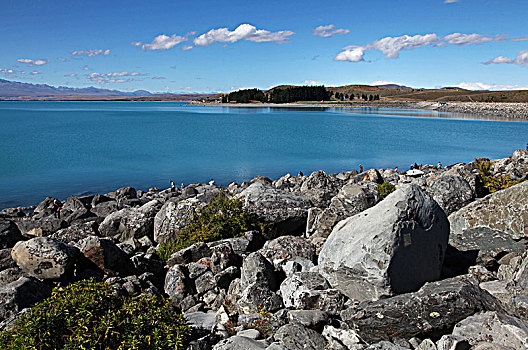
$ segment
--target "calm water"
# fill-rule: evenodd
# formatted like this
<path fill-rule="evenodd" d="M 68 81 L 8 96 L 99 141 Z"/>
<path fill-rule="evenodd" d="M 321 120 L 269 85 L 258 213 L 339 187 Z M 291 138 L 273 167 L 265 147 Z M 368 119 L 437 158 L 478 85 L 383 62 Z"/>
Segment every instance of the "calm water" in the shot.
<path fill-rule="evenodd" d="M 528 123 L 468 120 L 448 118 L 449 114 L 408 110 L 252 108 L 206 107 L 185 107 L 175 102 L 0 102 L 0 208 L 38 203 L 48 195 L 63 199 L 73 194 L 102 193 L 127 185 L 142 189 L 152 186 L 167 188 L 171 179 L 177 183 L 206 182 L 212 177 L 220 185 L 248 180 L 258 174 L 275 179 L 289 172 L 295 174 L 301 169 L 305 174 L 321 169 L 329 173 L 356 169 L 360 162 L 366 168 L 399 167 L 406 170 L 410 163 L 448 164 L 471 161 L 475 157 L 501 158 L 509 156 L 514 150 L 525 147 L 528 137 Z"/>

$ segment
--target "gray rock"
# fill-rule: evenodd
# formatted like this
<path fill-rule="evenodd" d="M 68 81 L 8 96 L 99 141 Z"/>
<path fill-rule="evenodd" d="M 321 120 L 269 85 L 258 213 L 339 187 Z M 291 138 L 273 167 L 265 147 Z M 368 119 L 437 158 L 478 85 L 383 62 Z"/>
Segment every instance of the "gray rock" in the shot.
<path fill-rule="evenodd" d="M 466 230 L 483 227 L 495 231 L 501 231 L 507 233 L 511 238 L 516 240 L 524 237 L 528 237 L 528 182 L 524 182 L 508 188 L 491 194 L 470 204 L 449 216 L 449 220 L 451 224 L 451 239 L 463 239 Z"/>
<path fill-rule="evenodd" d="M 375 344 L 369 346 L 364 350 L 404 350 L 408 349 L 407 347 L 403 347 L 399 345 L 386 341 L 382 341 Z"/>
<path fill-rule="evenodd" d="M 214 346 L 212 350 L 251 350 L 266 349 L 268 344 L 263 343 L 247 337 L 243 336 L 239 336 L 237 335 L 221 341 Z"/>
<path fill-rule="evenodd" d="M 444 212 L 431 198 L 415 185 L 404 185 L 387 197 L 377 205 L 339 223 L 327 239 L 319 256 L 319 270 L 332 286 L 347 296 L 359 300 L 370 300 L 416 290 L 426 282 L 437 280 L 440 275 L 449 233 L 449 224 Z"/>
<path fill-rule="evenodd" d="M 430 339 L 425 339 L 420 343 L 416 349 L 417 350 L 437 350 L 437 348 L 434 342 Z"/>
<path fill-rule="evenodd" d="M 130 239 L 139 239 L 143 237 L 147 237 L 151 240 L 153 239 L 154 225 L 154 217 L 158 211 L 160 203 L 156 200 L 153 200 L 138 208 L 124 208 L 107 216 L 99 226 L 99 232 L 101 236 L 114 238 L 121 243 Z"/>
<path fill-rule="evenodd" d="M 93 236 L 89 236 L 76 243 L 76 245 L 85 257 L 96 265 L 100 269 L 106 273 L 112 275 L 116 273 L 124 275 L 131 274 L 134 270 L 131 261 L 127 254 L 123 251 L 110 239 Z"/>
<path fill-rule="evenodd" d="M 61 211 L 61 218 L 62 218 L 69 223 L 71 223 L 76 220 L 86 218 L 93 215 L 86 206 L 81 199 L 75 196 L 70 196 L 63 204 Z"/>
<path fill-rule="evenodd" d="M 277 311 L 283 307 L 282 298 L 275 292 L 270 290 L 268 287 L 261 283 L 254 283 L 242 290 L 236 301 L 236 305 L 239 310 L 244 313 L 252 313 L 264 310 L 271 312 Z"/>
<path fill-rule="evenodd" d="M 528 251 L 525 251 L 521 257 L 520 260 L 519 264 L 515 269 L 513 278 L 516 283 L 527 292 L 525 293 L 528 294 Z"/>
<path fill-rule="evenodd" d="M 528 295 L 524 294 L 519 294 L 521 295 L 516 295 L 512 297 L 509 301 L 509 306 L 511 314 L 523 320 L 528 322 Z"/>
<path fill-rule="evenodd" d="M 8 248 L 12 248 L 15 244 L 17 242 L 23 239 L 20 231 L 16 224 L 11 221 L 0 218 L 0 249 Z"/>
<path fill-rule="evenodd" d="M 281 327 L 274 336 L 274 339 L 282 343 L 290 350 L 323 350 L 327 344 L 326 339 L 322 335 L 311 329 L 306 328 L 299 324 L 288 324 Z"/>
<path fill-rule="evenodd" d="M 231 282 L 236 278 L 240 277 L 240 269 L 234 266 L 231 266 L 226 269 L 225 270 L 220 272 L 214 276 L 216 283 L 217 287 L 221 289 L 228 289 Z"/>
<path fill-rule="evenodd" d="M 311 206 L 310 202 L 306 197 L 286 192 L 260 182 L 255 182 L 236 197 L 244 198 L 244 208 L 258 216 L 270 226 L 266 233 L 267 238 L 274 238 L 283 235 L 298 235 L 304 231 L 306 225 L 307 211 Z"/>
<path fill-rule="evenodd" d="M 47 236 L 59 230 L 68 226 L 68 223 L 60 218 L 52 216 L 42 217 L 38 216 L 30 216 L 24 217 L 16 222 L 16 226 L 17 225 L 22 235 L 26 237 Z"/>
<path fill-rule="evenodd" d="M 436 345 L 437 345 L 437 350 L 469 350 L 471 346 L 467 341 L 457 336 L 456 336 L 449 334 L 447 335 L 443 335 L 438 341 Z"/>
<path fill-rule="evenodd" d="M 24 308 L 30 307 L 34 304 L 43 300 L 51 295 L 51 291 L 48 286 L 37 280 L 25 277 L 21 277 L 16 281 L 10 283 L 0 288 L 0 321 L 2 321 L 13 316 Z"/>
<path fill-rule="evenodd" d="M 323 171 L 319 170 L 305 177 L 300 188 L 300 194 L 306 197 L 312 202 L 314 206 L 322 208 L 328 207 L 330 201 L 337 193 L 342 185 L 341 181 L 340 181 L 335 178 L 328 175 Z"/>
<path fill-rule="evenodd" d="M 66 228 L 58 230 L 58 231 L 48 236 L 48 237 L 56 239 L 65 243 L 75 245 L 75 243 L 89 236 L 98 236 L 97 225 L 98 224 L 94 221 L 87 222 L 74 224 Z"/>
<path fill-rule="evenodd" d="M 260 333 L 258 330 L 254 329 L 244 329 L 244 330 L 237 332 L 237 336 L 242 336 L 247 338 L 254 339 L 254 340 L 259 339 L 260 335 Z"/>
<path fill-rule="evenodd" d="M 176 264 L 186 264 L 197 261 L 205 257 L 210 256 L 211 252 L 207 244 L 203 242 L 197 242 L 187 248 L 179 250 L 171 255 L 167 262 L 167 266 L 172 266 Z"/>
<path fill-rule="evenodd" d="M 11 248 L 8 248 L 4 249 L 0 249 L 0 271 L 17 266 L 16 262 L 12 259 L 11 254 Z"/>
<path fill-rule="evenodd" d="M 327 314 L 320 310 L 289 310 L 287 313 L 290 323 L 298 323 L 305 327 L 317 330 L 322 328 L 329 322 L 329 318 Z"/>
<path fill-rule="evenodd" d="M 33 275 L 40 279 L 62 279 L 71 275 L 75 264 L 80 253 L 78 249 L 51 238 L 45 237 L 38 237 L 25 241 L 21 241 L 16 244 L 11 251 L 12 257 L 20 268 L 29 272 Z"/>
<path fill-rule="evenodd" d="M 337 341 L 342 344 L 348 349 L 352 349 L 356 348 L 357 349 L 361 341 L 357 334 L 354 330 L 340 328 L 336 328 L 330 325 L 325 325 L 322 334 L 329 342 L 332 339 Z"/>
<path fill-rule="evenodd" d="M 218 328 L 222 326 L 217 323 L 216 317 L 215 313 L 194 312 L 192 313 L 188 313 L 184 314 L 184 315 L 188 322 L 186 323 L 193 328 L 205 331 L 211 333 L 215 332 Z"/>
<path fill-rule="evenodd" d="M 186 268 L 182 265 L 174 265 L 169 269 L 165 278 L 164 290 L 167 295 L 172 299 L 175 304 L 181 304 L 188 294 L 192 293 L 192 289 L 187 274 Z"/>
<path fill-rule="evenodd" d="M 190 263 L 186 266 L 189 272 L 189 277 L 190 279 L 194 279 L 202 275 L 206 272 L 210 270 L 209 266 L 208 266 L 204 264 L 194 263 Z"/>
<path fill-rule="evenodd" d="M 436 201 L 445 212 L 448 215 L 467 205 L 475 199 L 475 195 L 468 182 L 463 178 L 459 176 L 442 176 L 433 182 L 427 189 L 428 194 Z"/>
<path fill-rule="evenodd" d="M 206 204 L 193 197 L 189 199 L 183 200 L 176 203 L 170 201 L 164 204 L 156 215 L 154 221 L 154 241 L 158 243 L 163 243 L 169 241 L 173 241 L 177 239 L 179 234 L 183 228 L 189 224 L 197 210 L 205 206 Z"/>
<path fill-rule="evenodd" d="M 278 269 L 282 268 L 288 261 L 292 261 L 298 258 L 302 258 L 308 260 L 309 262 L 313 262 L 315 258 L 315 247 L 307 240 L 301 237 L 291 236 L 282 236 L 270 241 L 267 241 L 259 252 L 273 264 Z"/>
<path fill-rule="evenodd" d="M 285 279 L 281 284 L 280 289 L 284 304 L 287 308 L 292 308 L 308 310 L 321 310 L 330 314 L 336 314 L 343 308 L 344 300 L 343 295 L 334 289 L 330 289 L 330 287 L 324 278 L 318 272 L 297 272 Z"/>
<path fill-rule="evenodd" d="M 272 290 L 277 290 L 280 285 L 273 266 L 260 252 L 254 252 L 249 255 L 243 262 L 241 270 L 241 288 L 244 289 L 253 284 L 260 284 Z"/>
<path fill-rule="evenodd" d="M 119 210 L 117 202 L 113 200 L 108 200 L 110 201 L 105 201 L 97 204 L 90 209 L 90 211 L 98 217 L 102 218 L 106 218 L 110 214 Z"/>
<path fill-rule="evenodd" d="M 360 303 L 358 307 L 352 307 L 341 312 L 341 317 L 349 326 L 354 327 L 362 339 L 369 343 L 385 340 L 438 335 L 443 334 L 459 321 L 480 311 L 493 310 L 502 310 L 501 306 L 498 301 L 489 294 L 478 287 L 475 280 L 468 276 L 461 276 L 453 278 L 426 284 L 418 292 L 405 294 L 377 301 L 368 301 Z"/>
<path fill-rule="evenodd" d="M 498 312 L 484 312 L 469 317 L 456 324 L 453 330 L 453 335 L 467 340 L 472 345 L 476 345 L 480 342 L 491 342 L 498 345 L 512 348 L 513 349 L 524 349 L 528 348 L 528 323 L 514 317 Z"/>
<path fill-rule="evenodd" d="M 202 294 L 212 289 L 216 286 L 216 284 L 213 273 L 209 271 L 200 276 L 196 278 L 195 283 L 195 287 L 198 294 Z"/>
<path fill-rule="evenodd" d="M 234 252 L 229 242 L 223 241 L 213 242 L 214 245 L 209 246 L 211 250 L 210 261 L 210 265 L 211 269 L 215 274 L 219 273 L 227 268 L 231 266 L 239 266 L 242 264 L 242 260 L 240 256 Z"/>
<path fill-rule="evenodd" d="M 377 204 L 381 199 L 379 193 L 375 190 L 363 185 L 351 183 L 343 186 L 336 196 L 332 198 L 330 205 L 315 216 L 313 222 L 308 224 L 307 231 L 307 235 L 314 238 L 318 237 L 327 238 L 336 224 L 340 221 L 363 211 Z"/>
<path fill-rule="evenodd" d="M 0 286 L 3 286 L 8 284 L 17 280 L 21 277 L 23 276 L 23 271 L 19 268 L 17 267 L 13 267 L 0 271 Z"/>

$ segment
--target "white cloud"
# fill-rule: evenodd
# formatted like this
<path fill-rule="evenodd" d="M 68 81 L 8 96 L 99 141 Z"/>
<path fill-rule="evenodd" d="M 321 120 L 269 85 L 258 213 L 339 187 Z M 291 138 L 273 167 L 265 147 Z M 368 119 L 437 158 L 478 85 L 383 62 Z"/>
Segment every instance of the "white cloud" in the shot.
<path fill-rule="evenodd" d="M 509 40 L 513 41 L 526 41 L 528 40 L 528 36 L 523 36 L 525 37 L 514 37 Z"/>
<path fill-rule="evenodd" d="M 480 82 L 463 82 L 455 86 L 465 89 L 470 90 L 489 90 L 496 91 L 517 90 L 528 90 L 528 86 L 511 85 L 503 84 L 492 84 Z"/>
<path fill-rule="evenodd" d="M 4 69 L 0 68 L 0 73 L 9 74 L 11 74 L 15 72 L 11 69 Z"/>
<path fill-rule="evenodd" d="M 473 34 L 452 33 L 454 34 L 447 35 L 443 38 L 447 43 L 460 46 L 463 45 L 483 43 L 493 41 L 503 41 L 505 40 L 503 35 L 496 36 L 494 37 L 490 37 L 486 35 L 473 33 Z"/>
<path fill-rule="evenodd" d="M 454 3 L 459 2 L 459 0 L 445 0 L 444 3 Z"/>
<path fill-rule="evenodd" d="M 405 85 L 398 82 L 383 80 L 378 80 L 370 83 L 369 85 L 375 86 L 386 85 L 393 84 L 403 86 Z"/>
<path fill-rule="evenodd" d="M 160 76 L 159 76 L 155 76 L 151 78 L 154 80 L 163 80 L 167 78 Z"/>
<path fill-rule="evenodd" d="M 301 84 L 310 85 L 321 85 L 323 84 L 319 81 L 311 80 L 306 80 L 300 83 L 303 83 Z"/>
<path fill-rule="evenodd" d="M 492 64 L 499 64 L 503 63 L 508 64 L 514 64 L 522 66 L 527 65 L 528 65 L 528 50 L 522 50 L 517 54 L 516 58 L 512 59 L 509 58 L 504 56 L 499 56 L 495 58 L 483 63 L 483 64 L 487 65 Z"/>
<path fill-rule="evenodd" d="M 235 30 L 231 31 L 227 28 L 223 28 L 213 29 L 208 32 L 197 37 L 193 41 L 196 46 L 206 46 L 216 42 L 233 43 L 242 40 L 257 42 L 267 42 L 282 43 L 287 42 L 294 33 L 291 31 L 284 31 L 272 32 L 265 30 L 257 29 L 256 27 L 249 24 L 240 24 Z"/>
<path fill-rule="evenodd" d="M 364 61 L 364 54 L 365 48 L 361 47 L 353 47 L 355 48 L 350 48 L 345 50 L 341 52 L 333 59 L 337 61 L 342 61 L 357 62 Z"/>
<path fill-rule="evenodd" d="M 144 76 L 147 74 L 142 74 L 137 72 L 133 72 L 121 71 L 123 72 L 99 73 L 95 72 L 87 74 L 86 73 L 86 77 L 91 81 L 102 84 L 117 83 L 122 83 L 134 81 L 139 79 L 133 77 Z"/>
<path fill-rule="evenodd" d="M 493 59 L 483 63 L 483 64 L 487 65 L 491 64 L 508 63 L 513 63 L 513 59 L 512 61 L 510 58 L 503 56 L 499 56 Z"/>
<path fill-rule="evenodd" d="M 195 47 L 192 45 L 185 45 L 184 47 L 183 45 L 181 49 L 184 51 L 187 51 L 192 49 Z"/>
<path fill-rule="evenodd" d="M 61 57 L 57 57 L 57 60 L 64 62 L 68 62 L 71 60 L 66 58 Z"/>
<path fill-rule="evenodd" d="M 406 35 L 398 37 L 386 37 L 375 41 L 365 47 L 367 50 L 371 49 L 378 50 L 382 52 L 386 55 L 386 58 L 399 58 L 399 51 L 404 50 L 410 50 L 421 47 L 435 44 L 439 42 L 440 38 L 435 34 L 427 34 L 425 35 L 416 35 L 412 36 Z"/>
<path fill-rule="evenodd" d="M 348 29 L 335 29 L 335 25 L 331 24 L 317 27 L 313 30 L 313 34 L 317 36 L 324 37 L 330 37 L 337 34 L 347 34 L 351 31 Z"/>
<path fill-rule="evenodd" d="M 70 74 L 64 75 L 64 77 L 75 77 L 78 75 L 74 73 L 72 73 Z"/>
<path fill-rule="evenodd" d="M 399 58 L 400 51 L 405 50 L 411 50 L 426 46 L 437 46 L 452 45 L 459 46 L 497 41 L 506 41 L 506 35 L 497 35 L 493 37 L 476 33 L 470 34 L 454 33 L 441 37 L 434 33 L 429 34 L 409 36 L 411 35 L 405 35 L 397 37 L 386 37 L 375 41 L 364 46 L 358 46 L 356 45 L 347 47 L 334 58 L 334 60 L 343 61 L 358 62 L 364 60 L 364 52 L 368 50 L 375 50 L 383 52 L 386 58 L 391 58 L 395 59 Z M 518 40 L 523 38 L 512 38 L 511 40 Z"/>
<path fill-rule="evenodd" d="M 143 51 L 154 50 L 165 50 L 170 49 L 174 47 L 179 44 L 188 40 L 188 36 L 194 34 L 194 31 L 183 36 L 180 36 L 175 34 L 170 36 L 163 34 L 156 36 L 150 44 L 145 44 L 141 42 L 132 42 L 131 44 L 135 46 L 140 47 Z"/>
<path fill-rule="evenodd" d="M 41 73 L 37 71 L 33 71 L 29 73 L 32 75 L 37 75 Z"/>
<path fill-rule="evenodd" d="M 35 60 L 29 59 L 17 59 L 17 61 L 21 63 L 25 63 L 31 65 L 36 65 L 38 66 L 43 65 L 49 62 L 49 60 L 45 59 L 39 59 Z"/>
<path fill-rule="evenodd" d="M 86 65 L 81 68 L 84 70 L 89 70 L 90 68 Z"/>
<path fill-rule="evenodd" d="M 108 49 L 104 50 L 100 49 L 92 49 L 88 50 L 78 50 L 71 52 L 72 55 L 77 56 L 83 56 L 92 57 L 100 55 L 106 55 L 110 54 L 110 50 Z"/>

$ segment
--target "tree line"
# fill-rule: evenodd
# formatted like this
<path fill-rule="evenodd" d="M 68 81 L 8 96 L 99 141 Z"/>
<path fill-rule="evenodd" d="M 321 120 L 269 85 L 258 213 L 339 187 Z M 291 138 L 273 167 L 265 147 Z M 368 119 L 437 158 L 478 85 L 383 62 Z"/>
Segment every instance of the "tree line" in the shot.
<path fill-rule="evenodd" d="M 364 94 L 364 93 L 360 95 L 358 92 L 357 94 L 351 93 L 351 94 L 336 92 L 334 95 L 335 98 L 339 100 L 343 101 L 347 100 L 362 99 L 365 101 L 372 101 L 379 100 L 380 98 L 379 94 L 374 95 L 368 94 L 370 95 Z"/>
<path fill-rule="evenodd" d="M 262 91 L 258 89 L 249 89 L 239 90 L 222 96 L 222 103 L 232 102 L 241 103 L 247 103 L 253 101 L 279 103 L 286 103 L 300 101 L 326 101 L 330 100 L 331 95 L 324 86 L 302 86 L 298 87 L 290 87 L 278 89 L 275 89 L 266 94 Z"/>

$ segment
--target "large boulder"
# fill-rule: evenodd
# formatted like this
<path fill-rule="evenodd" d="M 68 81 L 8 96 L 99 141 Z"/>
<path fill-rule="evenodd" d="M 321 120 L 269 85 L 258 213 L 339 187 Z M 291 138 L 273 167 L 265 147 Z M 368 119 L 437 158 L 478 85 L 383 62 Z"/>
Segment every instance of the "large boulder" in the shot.
<path fill-rule="evenodd" d="M 469 317 L 456 324 L 453 330 L 453 335 L 457 337 L 465 340 L 472 345 L 476 345 L 482 342 L 490 342 L 496 345 L 502 346 L 508 349 L 528 349 L 528 323 L 515 317 L 510 316 L 506 314 L 498 312 L 484 312 Z"/>
<path fill-rule="evenodd" d="M 312 238 L 327 238 L 336 224 L 340 221 L 363 211 L 377 204 L 381 199 L 379 193 L 375 190 L 363 185 L 351 183 L 342 187 L 336 196 L 332 198 L 329 207 L 316 214 L 313 220 L 309 220 L 306 234 Z"/>
<path fill-rule="evenodd" d="M 40 279 L 47 279 L 54 280 L 68 278 L 72 273 L 80 253 L 78 249 L 74 247 L 54 239 L 46 237 L 37 237 L 26 241 L 20 241 L 14 246 L 11 252 L 12 257 L 16 262 L 20 268 L 29 272 L 33 275 Z"/>
<path fill-rule="evenodd" d="M 321 350 L 325 349 L 327 342 L 325 338 L 320 334 L 313 330 L 305 327 L 299 324 L 287 324 L 278 329 L 273 338 L 284 345 L 288 350 Z"/>
<path fill-rule="evenodd" d="M 95 215 L 89 211 L 89 209 L 81 199 L 75 196 L 70 196 L 64 203 L 61 209 L 61 218 L 62 218 L 69 223 L 73 222 L 73 221 L 89 217 Z"/>
<path fill-rule="evenodd" d="M 127 254 L 122 250 L 110 239 L 93 236 L 89 236 L 76 243 L 76 245 L 84 255 L 88 259 L 100 269 L 106 273 L 112 275 L 116 273 L 126 275 L 134 271 L 133 266 Z"/>
<path fill-rule="evenodd" d="M 433 182 L 427 189 L 428 194 L 436 201 L 445 212 L 448 215 L 456 211 L 465 206 L 475 199 L 475 195 L 468 182 L 463 178 L 459 176 L 442 176 Z"/>
<path fill-rule="evenodd" d="M 43 300 L 51 295 L 51 291 L 49 287 L 43 283 L 33 278 L 22 277 L 17 280 L 6 285 L 0 288 L 0 321 L 13 317 L 24 308 L 30 307 L 36 303 Z"/>
<path fill-rule="evenodd" d="M 204 203 L 195 198 L 191 198 L 189 199 L 183 200 L 176 203 L 170 201 L 164 204 L 161 209 L 156 215 L 154 221 L 154 241 L 158 243 L 163 243 L 169 241 L 173 241 L 177 239 L 178 235 L 181 231 L 192 219 L 197 210 L 205 205 Z"/>
<path fill-rule="evenodd" d="M 425 282 L 439 279 L 449 234 L 449 223 L 444 212 L 432 198 L 415 185 L 404 185 L 373 207 L 361 213 L 340 222 L 334 229 L 325 243 L 319 256 L 319 271 L 329 282 L 334 287 L 350 298 L 361 300 L 373 300 L 393 295 L 418 290 Z"/>
<path fill-rule="evenodd" d="M 101 236 L 114 238 L 118 241 L 123 242 L 132 239 L 139 239 L 143 237 L 147 237 L 151 240 L 153 239 L 154 227 L 154 217 L 160 208 L 161 204 L 158 200 L 153 200 L 138 208 L 124 208 L 107 216 L 99 226 L 99 232 Z"/>
<path fill-rule="evenodd" d="M 0 218 L 0 249 L 9 248 L 14 247 L 15 243 L 23 239 L 19 229 L 16 224 L 11 221 Z"/>
<path fill-rule="evenodd" d="M 263 350 L 267 348 L 267 344 L 252 339 L 244 336 L 234 336 L 227 339 L 221 341 L 214 346 L 212 350 L 257 350 L 261 349 Z"/>
<path fill-rule="evenodd" d="M 298 235 L 304 231 L 306 224 L 307 212 L 311 206 L 310 202 L 306 197 L 283 191 L 263 183 L 259 181 L 252 184 L 237 196 L 243 198 L 244 202 L 244 208 L 258 216 L 270 226 L 267 232 L 268 238 L 274 238 L 283 235 Z"/>
<path fill-rule="evenodd" d="M 94 221 L 88 221 L 90 222 L 78 223 L 74 224 L 68 227 L 61 229 L 54 233 L 53 233 L 47 237 L 56 239 L 61 241 L 65 243 L 74 245 L 81 240 L 89 236 L 98 236 L 98 224 Z"/>
<path fill-rule="evenodd" d="M 456 247 L 457 241 L 463 241 L 467 231 L 480 228 L 503 232 L 509 235 L 513 239 L 517 240 L 524 237 L 528 237 L 528 182 L 524 182 L 509 188 L 496 192 L 476 201 L 453 213 L 448 217 L 451 225 L 451 233 L 450 244 Z"/>
<path fill-rule="evenodd" d="M 306 310 L 321 310 L 329 314 L 336 314 L 342 309 L 344 302 L 344 296 L 337 290 L 331 288 L 323 277 L 318 272 L 297 272 L 285 279 L 282 283 L 280 289 L 285 307 Z"/>
<path fill-rule="evenodd" d="M 300 193 L 311 201 L 314 206 L 324 208 L 328 206 L 331 200 L 337 193 L 341 184 L 339 180 L 326 174 L 324 171 L 320 170 L 311 174 L 304 179 L 300 188 Z"/>
<path fill-rule="evenodd" d="M 278 269 L 282 268 L 289 262 L 296 262 L 305 265 L 313 266 L 313 262 L 315 257 L 315 248 L 309 241 L 301 237 L 293 236 L 282 236 L 270 241 L 267 241 L 259 252 L 273 264 Z"/>
<path fill-rule="evenodd" d="M 366 301 L 361 303 L 356 307 L 351 307 L 341 312 L 341 319 L 355 329 L 363 340 L 370 343 L 386 340 L 419 337 L 437 336 L 445 333 L 458 322 L 480 311 L 487 311 L 502 310 L 500 303 L 487 292 L 479 288 L 476 280 L 469 276 L 464 275 L 458 277 L 425 284 L 419 291 L 405 294 L 377 301 Z"/>

